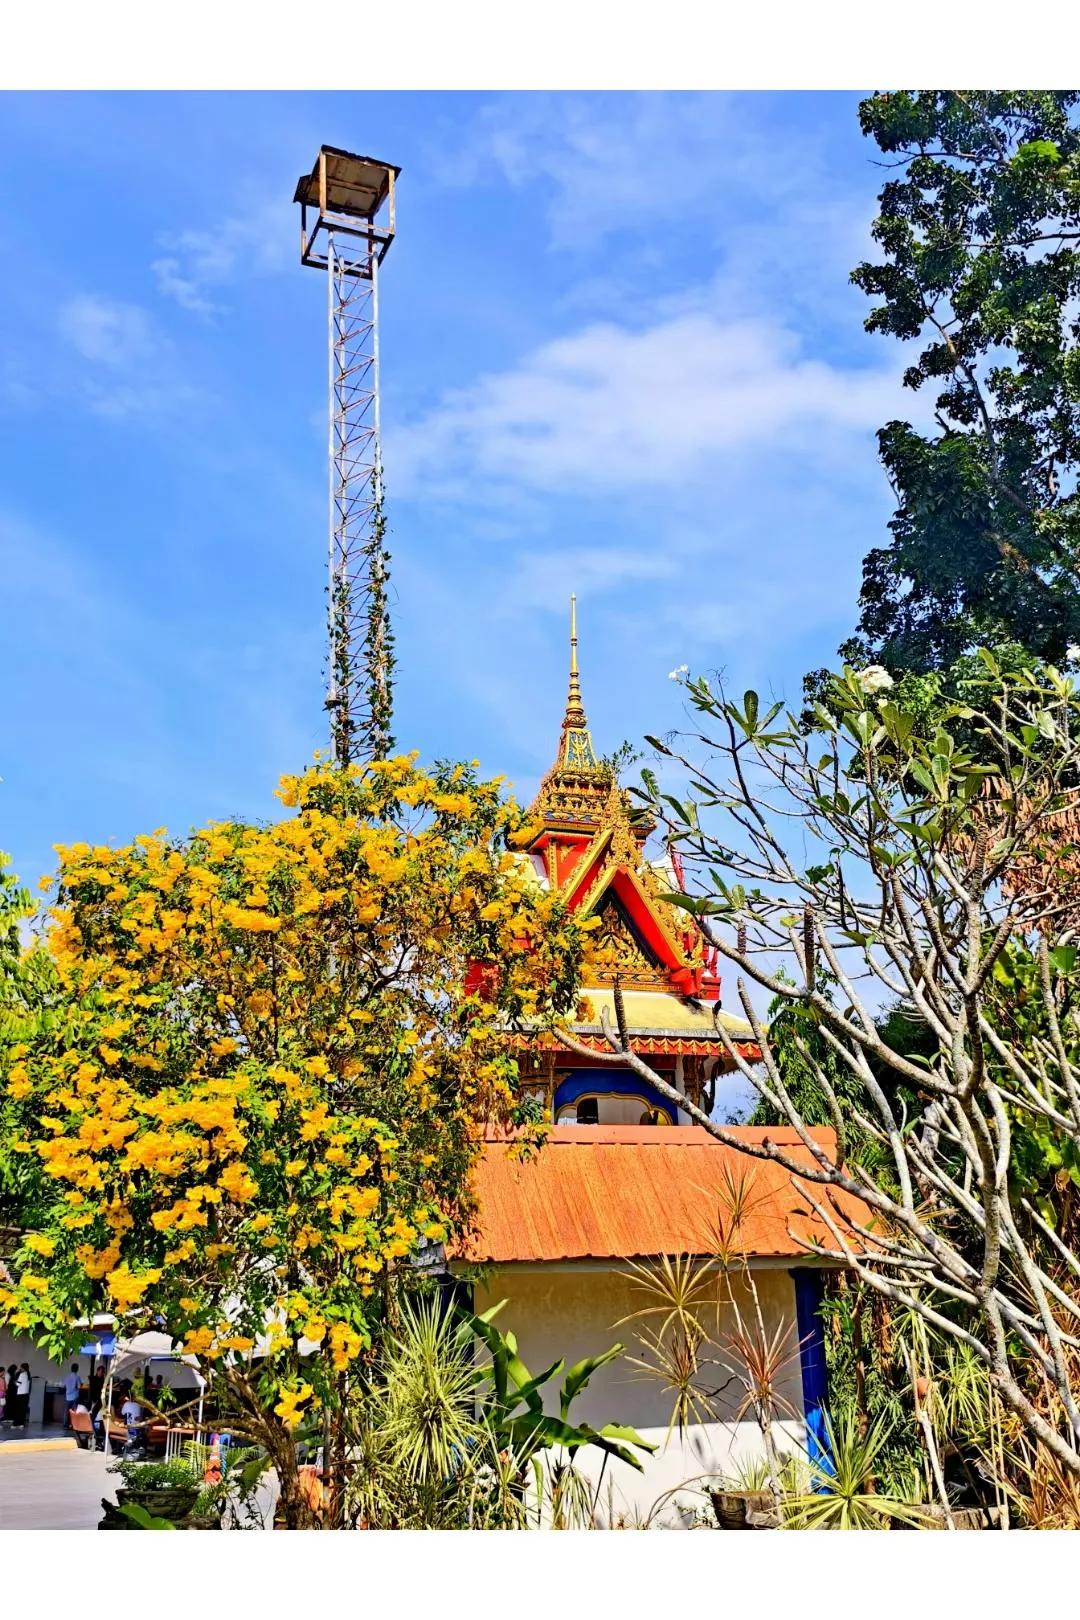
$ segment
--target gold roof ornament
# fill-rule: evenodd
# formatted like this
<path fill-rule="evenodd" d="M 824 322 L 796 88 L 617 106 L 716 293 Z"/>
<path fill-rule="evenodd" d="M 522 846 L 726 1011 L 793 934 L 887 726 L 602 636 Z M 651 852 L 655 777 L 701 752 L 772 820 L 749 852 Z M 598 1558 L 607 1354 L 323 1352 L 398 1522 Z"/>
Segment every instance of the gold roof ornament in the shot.
<path fill-rule="evenodd" d="M 678 883 L 675 873 L 648 860 L 644 844 L 656 824 L 646 815 L 635 814 L 630 798 L 619 784 L 615 764 L 597 759 L 582 698 L 578 654 L 576 596 L 571 596 L 569 684 L 556 759 L 542 780 L 526 824 L 512 841 L 517 849 L 530 851 L 530 869 L 573 910 L 598 919 L 590 970 L 591 983 L 607 992 L 615 985 L 652 999 L 634 1010 L 639 1016 L 649 1013 L 657 1041 L 719 1040 L 709 1007 L 719 986 L 699 928 L 667 899 Z M 679 1008 L 688 997 L 704 997 L 689 1024 Z"/>
<path fill-rule="evenodd" d="M 570 667 L 568 693 L 559 746 L 558 764 L 589 769 L 599 768 L 582 700 L 578 662 L 578 645 L 576 611 L 576 594 L 570 594 Z"/>
<path fill-rule="evenodd" d="M 611 777 L 610 769 L 601 764 L 596 755 L 582 699 L 578 655 L 576 596 L 571 594 L 569 685 L 556 760 L 543 779 L 532 810 L 548 827 L 579 831 L 597 828 L 608 793 Z"/>

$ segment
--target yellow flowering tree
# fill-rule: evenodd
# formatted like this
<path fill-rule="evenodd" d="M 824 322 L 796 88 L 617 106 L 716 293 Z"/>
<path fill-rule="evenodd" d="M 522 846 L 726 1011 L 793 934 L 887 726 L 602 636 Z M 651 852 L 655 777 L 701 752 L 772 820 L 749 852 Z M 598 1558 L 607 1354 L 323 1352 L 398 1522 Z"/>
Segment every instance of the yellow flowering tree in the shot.
<path fill-rule="evenodd" d="M 307 1522 L 293 1444 L 298 1423 L 337 1410 L 376 1337 L 393 1280 L 425 1239 L 437 1242 L 470 1221 L 470 1171 L 486 1122 L 521 1118 L 507 1026 L 551 1024 L 573 1006 L 584 932 L 506 844 L 521 819 L 498 785 L 461 766 L 421 770 L 413 755 L 341 770 L 324 762 L 282 784 L 279 796 L 294 813 L 269 826 L 219 822 L 178 841 L 157 832 L 121 849 L 75 845 L 61 850 L 58 889 L 46 936 L 34 949 L 49 961 L 51 1007 L 20 1030 L 9 1020 L 3 1061 L 0 1180 L 22 1232 L 0 1300 L 0 1319 L 61 1355 L 80 1334 L 73 1324 L 97 1310 L 115 1312 L 124 1333 L 161 1322 L 198 1358 L 238 1430 L 266 1447 L 277 1465 L 288 1523 Z"/>

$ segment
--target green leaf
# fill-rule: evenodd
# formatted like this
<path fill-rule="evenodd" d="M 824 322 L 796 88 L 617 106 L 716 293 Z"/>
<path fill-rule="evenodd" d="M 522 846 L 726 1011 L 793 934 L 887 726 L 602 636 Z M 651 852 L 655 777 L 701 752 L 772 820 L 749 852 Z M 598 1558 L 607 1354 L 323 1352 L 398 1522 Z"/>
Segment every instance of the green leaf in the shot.
<path fill-rule="evenodd" d="M 907 743 L 911 736 L 914 726 L 914 720 L 910 714 L 900 711 L 894 702 L 883 703 L 879 711 L 884 728 L 888 736 L 895 742 L 902 745 Z"/>
<path fill-rule="evenodd" d="M 1036 139 L 1024 143 L 1018 147 L 1012 160 L 1013 166 L 1021 168 L 1061 163 L 1061 152 L 1056 143 L 1048 139 Z"/>
<path fill-rule="evenodd" d="M 269 1468 L 271 1460 L 268 1454 L 253 1458 L 242 1467 L 238 1477 L 241 1488 L 245 1493 L 251 1490 L 265 1471 Z"/>
<path fill-rule="evenodd" d="M 653 1452 L 659 1449 L 657 1443 L 650 1442 L 641 1437 L 635 1429 L 628 1425 L 606 1424 L 598 1431 L 602 1437 L 625 1441 L 640 1447 L 645 1450 Z"/>
<path fill-rule="evenodd" d="M 144 1506 L 135 1502 L 131 1502 L 120 1505 L 119 1512 L 126 1517 L 140 1529 L 149 1530 L 173 1530 L 177 1527 L 168 1519 L 151 1515 Z"/>
<path fill-rule="evenodd" d="M 531 1411 L 526 1414 L 511 1418 L 505 1427 L 505 1433 L 515 1453 L 524 1457 L 539 1449 L 545 1449 L 554 1445 L 564 1445 L 575 1449 L 588 1442 L 581 1428 L 540 1411 Z"/>
<path fill-rule="evenodd" d="M 592 1376 L 598 1369 L 622 1354 L 624 1346 L 618 1343 L 600 1355 L 583 1359 L 570 1368 L 564 1381 L 560 1395 L 560 1413 L 563 1418 L 567 1418 L 571 1403 L 576 1396 L 588 1383 Z"/>
<path fill-rule="evenodd" d="M 524 1404 L 536 1411 L 542 1410 L 542 1401 L 539 1396 L 538 1391 L 563 1368 L 564 1362 L 561 1357 L 543 1373 L 519 1385 L 513 1393 L 513 1400 Z"/>
<path fill-rule="evenodd" d="M 502 1405 L 506 1400 L 509 1376 L 509 1353 L 503 1335 L 491 1325 L 488 1319 L 506 1304 L 505 1299 L 481 1316 L 465 1311 L 461 1313 L 464 1321 L 487 1348 L 492 1356 L 492 1366 L 486 1373 L 491 1379 L 498 1402 Z"/>
<path fill-rule="evenodd" d="M 587 1424 L 582 1424 L 579 1431 L 581 1436 L 579 1444 L 592 1445 L 628 1464 L 640 1472 L 644 1471 L 643 1462 L 625 1445 L 610 1436 L 603 1430 L 598 1430 Z M 645 1449 L 656 1450 L 655 1446 L 650 1443 L 638 1440 Z"/>
<path fill-rule="evenodd" d="M 664 899 L 670 904 L 685 910 L 693 915 L 700 915 L 707 902 L 702 898 L 676 891 L 664 893 Z"/>
<path fill-rule="evenodd" d="M 921 787 L 927 792 L 933 794 L 936 790 L 934 779 L 920 761 L 914 759 L 909 766 L 910 774 Z"/>

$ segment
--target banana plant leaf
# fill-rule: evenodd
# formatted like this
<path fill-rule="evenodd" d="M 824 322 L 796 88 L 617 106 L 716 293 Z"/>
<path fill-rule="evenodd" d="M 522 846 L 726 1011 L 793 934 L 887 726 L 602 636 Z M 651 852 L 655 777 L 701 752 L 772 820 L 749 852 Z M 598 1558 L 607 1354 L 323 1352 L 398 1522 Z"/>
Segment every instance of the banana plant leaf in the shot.
<path fill-rule="evenodd" d="M 505 1301 L 481 1315 L 461 1311 L 462 1329 L 480 1339 L 491 1354 L 491 1365 L 478 1371 L 477 1384 L 491 1382 L 493 1398 L 484 1414 L 499 1447 L 510 1446 L 523 1465 L 536 1464 L 536 1453 L 561 1445 L 572 1453 L 585 1446 L 594 1446 L 643 1472 L 643 1463 L 630 1447 L 646 1453 L 658 1449 L 629 1426 L 608 1424 L 599 1429 L 589 1424 L 575 1424 L 569 1415 L 573 1403 L 597 1370 L 622 1354 L 623 1346 L 618 1343 L 600 1355 L 584 1358 L 568 1369 L 560 1391 L 558 1418 L 544 1412 L 541 1390 L 564 1369 L 562 1358 L 535 1378 L 518 1355 L 516 1339 L 511 1333 L 502 1333 L 490 1319 Z"/>
<path fill-rule="evenodd" d="M 576 1396 L 588 1383 L 594 1373 L 601 1367 L 622 1353 L 624 1347 L 620 1342 L 601 1355 L 583 1359 L 570 1368 L 565 1378 L 560 1396 L 560 1414 L 563 1418 L 567 1417 L 571 1403 Z"/>
<path fill-rule="evenodd" d="M 499 1402 L 506 1402 L 510 1379 L 517 1390 L 533 1384 L 534 1380 L 529 1370 L 517 1355 L 517 1344 L 515 1336 L 509 1332 L 503 1334 L 486 1319 L 491 1313 L 485 1313 L 484 1318 L 471 1313 L 463 1313 L 465 1320 L 490 1351 L 492 1358 L 491 1375 Z"/>
<path fill-rule="evenodd" d="M 515 1389 L 510 1396 L 511 1404 L 524 1404 L 534 1411 L 542 1411 L 542 1400 L 538 1391 L 562 1370 L 564 1364 L 561 1358 L 543 1373 L 533 1378 L 527 1383 Z"/>

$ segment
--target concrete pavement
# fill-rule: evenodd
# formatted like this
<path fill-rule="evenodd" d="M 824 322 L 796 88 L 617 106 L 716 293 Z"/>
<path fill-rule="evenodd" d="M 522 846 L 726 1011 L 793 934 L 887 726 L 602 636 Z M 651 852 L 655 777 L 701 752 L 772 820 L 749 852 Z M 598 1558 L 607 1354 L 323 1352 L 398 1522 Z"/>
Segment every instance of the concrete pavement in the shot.
<path fill-rule="evenodd" d="M 51 1446 L 30 1452 L 13 1446 L 0 1448 L 0 1531 L 36 1529 L 94 1529 L 102 1515 L 101 1497 L 114 1495 L 115 1477 L 106 1475 L 106 1459 L 102 1453 Z"/>

